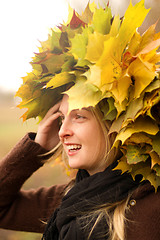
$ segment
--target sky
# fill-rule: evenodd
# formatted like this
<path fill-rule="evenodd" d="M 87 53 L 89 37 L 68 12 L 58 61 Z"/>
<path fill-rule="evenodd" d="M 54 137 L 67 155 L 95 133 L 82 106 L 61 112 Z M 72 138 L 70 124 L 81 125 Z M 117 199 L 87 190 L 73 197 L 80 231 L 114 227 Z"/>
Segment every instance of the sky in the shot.
<path fill-rule="evenodd" d="M 5 0 L 0 2 L 0 90 L 7 91 L 17 91 L 22 83 L 22 77 L 26 76 L 26 73 L 32 71 L 31 66 L 29 63 L 34 55 L 33 53 L 38 51 L 37 46 L 40 46 L 39 40 L 42 41 L 47 39 L 48 37 L 49 28 L 53 27 L 67 20 L 68 12 L 68 2 L 75 10 L 83 10 L 89 0 Z M 148 26 L 156 22 L 160 15 L 160 1 L 154 0 L 145 0 L 145 5 L 147 8 L 151 7 L 151 10 L 147 17 L 146 22 Z M 112 10 L 112 14 L 117 14 L 123 15 L 130 1 L 131 0 L 110 0 L 110 5 Z M 109 0 L 93 0 L 97 3 L 101 4 Z M 133 4 L 140 0 L 132 0 Z M 157 25 L 158 25 L 160 30 L 160 19 Z"/>
<path fill-rule="evenodd" d="M 21 77 L 25 76 L 27 72 L 31 72 L 31 66 L 29 63 L 33 56 L 33 52 L 38 52 L 37 46 L 40 46 L 39 40 L 42 41 L 47 39 L 49 30 L 52 27 L 67 20 L 68 12 L 68 3 L 64 0 L 57 0 L 59 1 L 51 0 L 6 0 L 0 2 L 0 90 L 7 91 L 17 91 L 22 81 Z"/>

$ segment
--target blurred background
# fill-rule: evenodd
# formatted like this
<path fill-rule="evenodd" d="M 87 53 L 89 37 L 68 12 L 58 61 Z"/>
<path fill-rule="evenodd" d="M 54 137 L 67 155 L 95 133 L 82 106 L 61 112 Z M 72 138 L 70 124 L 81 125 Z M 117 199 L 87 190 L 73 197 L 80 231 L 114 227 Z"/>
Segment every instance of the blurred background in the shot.
<path fill-rule="evenodd" d="M 67 19 L 68 5 L 65 0 L 60 0 L 56 1 L 52 0 L 6 0 L 0 2 L 0 159 L 2 159 L 19 140 L 28 132 L 37 130 L 37 122 L 34 118 L 24 123 L 20 117 L 24 112 L 19 109 L 16 106 L 19 101 L 19 99 L 14 98 L 15 93 L 18 89 L 22 81 L 21 77 L 25 76 L 27 72 L 31 71 L 30 63 L 33 52 L 37 52 L 37 46 L 39 46 L 39 40 L 42 41 L 47 39 L 49 29 L 55 25 L 58 24 Z M 47 186 L 54 184 L 63 183 L 67 181 L 67 176 L 60 166 L 53 167 L 53 162 L 50 162 L 37 172 L 28 180 L 24 186 L 25 189 L 34 188 L 41 186 Z M 41 234 L 25 233 L 0 229 L 0 240 L 37 240 L 41 239 Z"/>
<path fill-rule="evenodd" d="M 28 132 L 37 130 L 37 122 L 35 119 L 31 119 L 24 123 L 22 121 L 20 117 L 24 112 L 16 107 L 20 99 L 14 98 L 15 93 L 18 89 L 22 81 L 21 77 L 25 76 L 27 72 L 31 72 L 31 67 L 29 63 L 33 55 L 33 52 L 37 52 L 37 46 L 39 46 L 39 40 L 42 41 L 47 39 L 48 29 L 67 20 L 68 6 L 67 2 L 80 13 L 83 11 L 89 0 L 60 0 L 56 1 L 52 0 L 6 0 L 0 2 L 0 159 L 2 159 L 19 140 Z M 53 167 L 52 162 L 47 164 L 37 172 L 25 183 L 24 189 L 35 188 L 41 185 L 48 186 L 52 184 L 63 183 L 69 180 L 60 165 Z M 160 0 L 145 0 L 145 4 L 146 8 L 152 8 L 140 30 L 142 34 L 149 25 L 154 23 L 159 19 L 160 13 Z M 0 240 L 37 240 L 41 239 L 41 234 L 37 234 L 18 232 L 0 229 Z M 118 14 L 122 16 L 129 4 L 130 0 L 110 0 L 110 4 L 113 14 Z M 94 0 L 98 4 L 104 4 L 104 0 Z M 156 31 L 160 31 L 160 24 L 158 21 Z M 139 0 L 132 0 L 134 5 Z"/>

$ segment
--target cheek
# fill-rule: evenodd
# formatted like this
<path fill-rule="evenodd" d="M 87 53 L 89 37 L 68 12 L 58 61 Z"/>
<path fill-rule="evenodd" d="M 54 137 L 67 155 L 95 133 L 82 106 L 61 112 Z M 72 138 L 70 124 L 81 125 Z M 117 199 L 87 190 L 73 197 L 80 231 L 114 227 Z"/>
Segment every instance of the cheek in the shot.
<path fill-rule="evenodd" d="M 98 149 L 101 151 L 102 149 L 105 150 L 106 144 L 105 138 L 104 134 L 99 125 L 97 127 L 97 124 L 94 124 L 93 126 L 84 132 L 85 136 L 85 140 L 86 138 L 89 144 L 90 142 L 90 144 L 93 148 Z"/>
<path fill-rule="evenodd" d="M 98 126 L 97 131 L 96 130 L 93 137 L 92 135 L 92 138 L 95 144 L 93 145 L 95 145 L 95 149 L 97 149 L 98 154 L 101 158 L 102 156 L 104 157 L 106 150 L 106 142 L 104 134 L 101 128 L 99 127 Z"/>
<path fill-rule="evenodd" d="M 91 145 L 93 144 L 95 145 L 99 138 L 99 131 L 95 131 L 95 126 L 91 127 L 92 126 L 87 126 L 89 127 L 83 128 L 80 130 L 81 139 L 82 137 L 83 139 L 86 143 Z"/>

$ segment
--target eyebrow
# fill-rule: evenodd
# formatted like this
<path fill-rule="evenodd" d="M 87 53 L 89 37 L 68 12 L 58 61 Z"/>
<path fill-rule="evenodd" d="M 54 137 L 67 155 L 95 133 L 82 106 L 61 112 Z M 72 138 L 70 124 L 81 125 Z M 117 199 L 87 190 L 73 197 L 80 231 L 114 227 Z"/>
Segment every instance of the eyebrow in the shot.
<path fill-rule="evenodd" d="M 91 111 L 89 109 L 84 107 L 85 108 L 78 109 L 74 109 L 69 112 L 73 112 L 78 111 L 85 110 L 89 112 Z M 64 115 L 62 111 L 59 109 L 57 112 L 63 115 Z"/>

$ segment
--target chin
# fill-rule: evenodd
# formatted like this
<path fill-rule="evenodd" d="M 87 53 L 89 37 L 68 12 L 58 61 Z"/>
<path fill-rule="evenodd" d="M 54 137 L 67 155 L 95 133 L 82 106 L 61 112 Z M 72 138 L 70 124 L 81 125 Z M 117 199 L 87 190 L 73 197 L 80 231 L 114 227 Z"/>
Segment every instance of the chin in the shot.
<path fill-rule="evenodd" d="M 69 162 L 68 162 L 70 167 L 74 169 L 84 169 L 84 166 L 81 166 L 83 165 L 79 163 L 74 160 L 69 160 Z"/>

